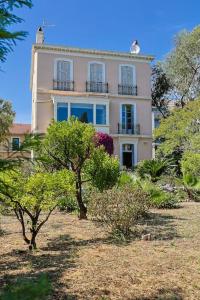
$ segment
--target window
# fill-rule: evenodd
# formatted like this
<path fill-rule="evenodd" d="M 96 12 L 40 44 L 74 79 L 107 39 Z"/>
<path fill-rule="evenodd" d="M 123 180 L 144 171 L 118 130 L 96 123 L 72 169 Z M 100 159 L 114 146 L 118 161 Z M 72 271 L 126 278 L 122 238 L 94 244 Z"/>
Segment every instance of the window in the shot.
<path fill-rule="evenodd" d="M 14 151 L 18 151 L 20 146 L 20 139 L 18 138 L 12 138 L 12 150 Z"/>
<path fill-rule="evenodd" d="M 135 75 L 135 67 L 133 66 L 126 65 L 122 65 L 121 68 L 120 73 L 121 71 L 120 76 L 120 83 L 123 85 L 127 86 L 131 86 L 136 84 Z"/>
<path fill-rule="evenodd" d="M 75 103 L 71 103 L 71 115 L 75 116 L 76 117 L 81 121 L 85 123 L 93 123 L 93 104 L 89 104 Z"/>
<path fill-rule="evenodd" d="M 128 133 L 134 133 L 134 105 L 128 104 L 123 104 L 122 107 L 122 117 L 121 115 L 122 123 L 122 130 L 125 130 L 127 134 Z"/>
<path fill-rule="evenodd" d="M 68 119 L 68 104 L 66 103 L 58 103 L 57 106 L 57 121 L 63 121 Z"/>
<path fill-rule="evenodd" d="M 96 105 L 96 124 L 102 124 L 100 125 L 106 124 L 106 105 Z"/>
<path fill-rule="evenodd" d="M 58 60 L 57 63 L 57 75 L 56 77 L 57 81 L 63 82 L 70 81 L 72 79 L 71 72 L 71 63 L 70 61 Z"/>
<path fill-rule="evenodd" d="M 89 63 L 89 81 L 94 82 L 105 82 L 105 77 L 104 64 L 96 62 L 92 63 Z"/>

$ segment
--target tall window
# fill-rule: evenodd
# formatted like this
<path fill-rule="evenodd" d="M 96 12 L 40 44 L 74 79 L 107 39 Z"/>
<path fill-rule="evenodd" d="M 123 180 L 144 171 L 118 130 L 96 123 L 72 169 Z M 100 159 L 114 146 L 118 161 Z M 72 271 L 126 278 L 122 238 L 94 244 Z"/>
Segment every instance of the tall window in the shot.
<path fill-rule="evenodd" d="M 124 130 L 126 134 L 127 133 L 134 133 L 134 105 L 128 104 L 123 104 L 122 107 L 122 117 L 121 115 L 122 123 L 122 130 Z"/>
<path fill-rule="evenodd" d="M 57 81 L 63 82 L 70 81 L 71 79 L 71 63 L 70 61 L 58 60 L 57 63 Z"/>
<path fill-rule="evenodd" d="M 20 146 L 20 139 L 18 138 L 12 138 L 12 150 L 14 151 L 18 151 Z"/>
<path fill-rule="evenodd" d="M 76 117 L 81 121 L 85 123 L 93 123 L 93 104 L 75 103 L 71 103 L 71 115 Z"/>
<path fill-rule="evenodd" d="M 103 82 L 105 81 L 104 74 L 104 67 L 102 63 L 91 63 L 89 64 L 90 68 L 89 72 L 90 76 L 90 81 L 93 82 Z"/>
<path fill-rule="evenodd" d="M 132 86 L 136 84 L 135 72 L 135 68 L 134 66 L 122 65 L 121 68 L 121 84 L 123 85 Z"/>
<path fill-rule="evenodd" d="M 132 144 L 123 144 L 122 147 L 122 165 L 129 169 L 133 167 L 134 165 L 134 145 Z"/>
<path fill-rule="evenodd" d="M 57 106 L 57 121 L 66 121 L 68 118 L 68 104 L 66 103 L 58 103 Z"/>

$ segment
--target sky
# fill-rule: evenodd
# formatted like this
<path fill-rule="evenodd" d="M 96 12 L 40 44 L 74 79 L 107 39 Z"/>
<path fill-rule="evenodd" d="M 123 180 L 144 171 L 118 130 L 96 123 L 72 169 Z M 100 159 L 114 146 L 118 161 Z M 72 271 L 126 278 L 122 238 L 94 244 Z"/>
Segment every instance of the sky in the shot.
<path fill-rule="evenodd" d="M 23 18 L 24 22 L 13 27 L 16 30 L 25 30 L 29 32 L 28 37 L 23 41 L 17 42 L 14 52 L 8 55 L 7 61 L 0 66 L 3 70 L 0 74 L 0 98 L 6 99 L 12 101 L 14 109 L 16 113 L 16 122 L 25 123 L 31 123 L 31 93 L 29 85 L 30 79 L 31 49 L 33 43 L 35 43 L 35 36 L 37 28 L 42 24 L 44 19 L 46 23 L 55 25 L 45 28 L 45 43 L 58 45 L 107 50 L 126 51 L 128 52 L 132 41 L 137 39 L 140 45 L 142 54 L 150 54 L 154 55 L 156 60 L 162 60 L 165 56 L 173 47 L 173 40 L 176 33 L 184 29 L 191 30 L 200 23 L 200 0 L 194 0 L 112 0 L 33 0 L 34 5 L 32 9 L 25 8 L 16 10 L 17 15 Z"/>

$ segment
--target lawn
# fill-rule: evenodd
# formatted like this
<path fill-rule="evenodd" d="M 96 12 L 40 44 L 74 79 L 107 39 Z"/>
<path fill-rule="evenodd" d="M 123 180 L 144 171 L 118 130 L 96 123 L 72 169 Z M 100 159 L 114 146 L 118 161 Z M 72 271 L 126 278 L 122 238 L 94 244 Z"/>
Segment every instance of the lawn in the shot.
<path fill-rule="evenodd" d="M 19 277 L 28 278 L 36 278 L 42 273 L 48 273 L 53 285 L 53 295 L 48 299 L 99 299 L 103 300 L 114 299 L 147 300 L 154 299 L 200 299 L 200 203 L 183 203 L 180 209 L 164 210 L 153 210 L 150 218 L 138 226 L 136 236 L 126 243 L 118 244 L 111 239 L 105 229 L 90 221 L 79 221 L 76 216 L 55 212 L 47 223 L 42 229 L 38 239 L 39 250 L 32 254 L 28 252 L 20 234 L 20 227 L 13 216 L 5 217 L 1 220 L 3 233 L 0 238 L 0 286 L 13 282 Z M 151 233 L 153 238 L 151 241 L 140 240 L 143 233 Z"/>

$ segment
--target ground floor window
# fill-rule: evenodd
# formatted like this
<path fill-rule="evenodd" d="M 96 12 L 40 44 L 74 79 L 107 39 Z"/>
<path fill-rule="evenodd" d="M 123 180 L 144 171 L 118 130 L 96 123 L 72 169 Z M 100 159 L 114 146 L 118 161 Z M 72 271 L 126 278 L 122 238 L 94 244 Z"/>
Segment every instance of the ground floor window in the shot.
<path fill-rule="evenodd" d="M 93 104 L 87 104 L 75 103 L 71 103 L 71 115 L 76 117 L 81 121 L 85 123 L 93 123 Z"/>
<path fill-rule="evenodd" d="M 132 144 L 123 144 L 122 147 L 122 165 L 126 167 L 127 169 L 131 169 L 134 165 L 134 145 Z"/>
<path fill-rule="evenodd" d="M 17 138 L 12 138 L 12 150 L 14 151 L 18 151 L 20 146 L 20 139 L 16 137 Z"/>
<path fill-rule="evenodd" d="M 66 121 L 68 118 L 68 104 L 66 103 L 58 103 L 57 106 L 57 121 Z"/>

